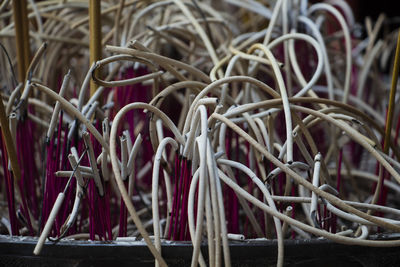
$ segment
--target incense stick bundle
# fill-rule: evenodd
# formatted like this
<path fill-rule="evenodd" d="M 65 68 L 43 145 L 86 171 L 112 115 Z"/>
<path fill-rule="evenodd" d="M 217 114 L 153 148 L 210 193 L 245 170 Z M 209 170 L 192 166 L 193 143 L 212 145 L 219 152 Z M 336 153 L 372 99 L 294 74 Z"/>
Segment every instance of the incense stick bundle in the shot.
<path fill-rule="evenodd" d="M 291 239 L 326 239 L 343 244 L 386 247 L 399 246 L 400 210 L 396 199 L 400 189 L 400 152 L 399 148 L 400 110 L 396 94 L 400 46 L 398 29 L 388 29 L 385 16 L 365 22 L 366 36 L 356 35 L 355 18 L 349 5 L 344 1 L 311 4 L 306 1 L 232 1 L 175 1 L 28 1 L 24 21 L 24 10 L 17 11 L 19 1 L 0 6 L 1 77 L 2 99 L 0 106 L 2 171 L 0 175 L 0 196 L 7 204 L 0 214 L 9 227 L 0 226 L 0 234 L 31 235 L 38 237 L 35 254 L 46 248 L 46 239 L 52 242 L 76 237 L 109 242 L 121 237 L 138 237 L 148 246 L 157 266 L 167 266 L 162 250 L 166 240 L 190 241 L 193 246 L 191 265 L 231 266 L 230 242 L 252 241 L 261 238 L 278 241 L 277 266 L 283 266 L 285 260 L 284 241 Z M 208 259 L 200 248 L 204 242 L 208 247 Z M 378 239 L 377 235 L 383 231 L 391 240 Z M 18 65 L 18 86 L 12 70 Z M 31 62 L 28 51 L 37 51 Z M 11 113 L 13 125 L 10 132 L 9 117 Z"/>

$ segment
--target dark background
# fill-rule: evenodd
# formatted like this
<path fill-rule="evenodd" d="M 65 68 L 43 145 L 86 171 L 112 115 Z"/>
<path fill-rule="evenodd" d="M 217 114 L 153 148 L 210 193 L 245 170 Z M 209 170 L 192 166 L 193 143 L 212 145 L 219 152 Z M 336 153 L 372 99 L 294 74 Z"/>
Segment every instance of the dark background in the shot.
<path fill-rule="evenodd" d="M 346 0 L 352 7 L 357 21 L 363 24 L 366 16 L 370 16 L 374 20 L 376 20 L 380 13 L 385 13 L 388 17 L 392 18 L 400 15 L 400 1 L 396 0 Z M 399 26 L 399 24 L 396 25 Z"/>

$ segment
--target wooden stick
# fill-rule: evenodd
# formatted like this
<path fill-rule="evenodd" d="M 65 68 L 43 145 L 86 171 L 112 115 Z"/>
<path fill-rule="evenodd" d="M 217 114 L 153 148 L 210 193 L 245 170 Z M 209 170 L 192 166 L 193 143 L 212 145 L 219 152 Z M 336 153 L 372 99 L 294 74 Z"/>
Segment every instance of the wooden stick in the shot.
<path fill-rule="evenodd" d="M 13 7 L 13 14 L 15 27 L 15 31 L 17 51 L 18 73 L 19 82 L 24 82 L 27 68 L 28 68 L 30 56 L 29 35 L 29 27 L 27 13 L 26 0 L 20 0 L 18 1 L 12 1 Z"/>
<path fill-rule="evenodd" d="M 89 21 L 90 43 L 90 63 L 91 65 L 95 62 L 101 59 L 101 38 L 102 40 L 101 33 L 101 1 L 97 0 L 90 0 L 89 5 Z M 91 79 L 90 86 L 90 95 L 92 96 L 98 87 Z M 97 72 L 100 70 L 94 70 Z"/>
<path fill-rule="evenodd" d="M 25 64 L 25 73 L 23 74 L 27 75 L 26 71 L 27 71 L 30 64 L 31 57 L 29 37 L 29 24 L 27 7 L 26 0 L 24 0 L 20 2 L 22 2 L 21 8 L 21 12 L 22 18 L 21 16 L 22 21 L 23 41 L 23 48 Z"/>
<path fill-rule="evenodd" d="M 387 154 L 389 150 L 389 146 L 390 142 L 392 125 L 394 109 L 397 84 L 400 66 L 400 30 L 398 34 L 397 44 L 394 63 L 392 78 L 391 88 L 389 100 L 385 131 L 384 146 L 384 153 Z"/>
<path fill-rule="evenodd" d="M 391 133 L 393 117 L 395 101 L 395 97 L 398 77 L 400 64 L 400 30 L 398 36 L 396 50 L 394 63 L 393 70 L 391 87 L 389 99 L 388 108 L 385 125 L 384 142 L 383 152 L 388 155 L 390 145 Z M 377 203 L 382 193 L 382 187 L 384 183 L 384 176 L 385 176 L 384 172 L 380 172 L 379 178 L 371 204 Z M 373 210 L 368 210 L 369 215 Z M 361 230 L 357 230 L 357 234 L 358 232 Z"/>

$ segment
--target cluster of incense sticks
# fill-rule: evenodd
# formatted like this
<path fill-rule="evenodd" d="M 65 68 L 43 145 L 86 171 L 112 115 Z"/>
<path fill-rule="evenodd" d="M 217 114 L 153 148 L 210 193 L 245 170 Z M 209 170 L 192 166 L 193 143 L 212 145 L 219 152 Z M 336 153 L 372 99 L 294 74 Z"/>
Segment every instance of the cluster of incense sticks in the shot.
<path fill-rule="evenodd" d="M 34 254 L 39 255 L 46 242 L 56 242 L 62 239 L 110 241 L 125 237 L 134 237 L 145 242 L 154 257 L 156 266 L 167 266 L 162 249 L 165 240 L 189 241 L 193 244 L 192 266 L 231 266 L 229 242 L 259 239 L 278 240 L 277 267 L 284 264 L 284 240 L 322 238 L 348 245 L 381 246 L 400 246 L 400 239 L 392 233 L 400 233 L 400 149 L 399 145 L 400 109 L 397 82 L 400 60 L 398 31 L 383 13 L 376 21 L 368 17 L 363 25 L 356 23 L 350 6 L 343 0 L 329 0 L 312 4 L 305 0 L 230 0 L 220 1 L 202 0 L 132 1 L 124 0 L 84 1 L 80 0 L 10 1 L 0 2 L 0 84 L 1 88 L 0 115 L 1 128 L 0 149 L 0 235 L 38 236 Z M 208 246 L 207 257 L 200 252 L 202 243 Z M 379 239 L 384 232 L 391 240 Z"/>

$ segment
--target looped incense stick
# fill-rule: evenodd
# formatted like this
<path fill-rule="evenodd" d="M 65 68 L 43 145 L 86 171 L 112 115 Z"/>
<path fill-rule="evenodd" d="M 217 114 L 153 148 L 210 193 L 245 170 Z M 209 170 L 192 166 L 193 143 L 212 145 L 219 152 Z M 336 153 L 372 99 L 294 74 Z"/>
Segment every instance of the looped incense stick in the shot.
<path fill-rule="evenodd" d="M 161 157 L 166 145 L 170 144 L 174 150 L 178 150 L 178 145 L 174 139 L 166 137 L 159 145 L 155 156 L 153 168 L 152 194 L 152 202 L 153 222 L 153 226 L 155 238 L 155 246 L 157 250 L 161 253 L 160 229 L 159 220 L 159 211 L 158 204 L 159 206 L 158 195 L 158 180 Z"/>
<path fill-rule="evenodd" d="M 133 103 L 130 106 L 126 106 L 119 112 L 115 118 L 111 129 L 110 138 L 110 153 L 112 166 L 116 182 L 126 205 L 128 209 L 133 221 L 138 228 L 147 245 L 154 256 L 157 260 L 160 266 L 167 266 L 164 260 L 159 253 L 152 243 L 147 232 L 143 226 L 140 219 L 137 214 L 136 210 L 132 204 L 121 178 L 119 170 L 118 163 L 116 160 L 116 141 L 115 139 L 117 127 L 119 121 L 129 107 L 135 107 Z M 138 105 L 139 108 L 142 105 Z"/>
<path fill-rule="evenodd" d="M 210 81 L 209 77 L 203 72 L 202 71 L 187 64 L 183 62 L 166 57 L 153 53 L 140 51 L 132 49 L 112 46 L 106 46 L 106 50 L 110 52 L 135 56 L 144 58 L 149 60 L 153 60 L 161 66 L 163 66 L 163 64 L 167 64 L 181 68 L 203 81 L 208 82 Z"/>
<path fill-rule="evenodd" d="M 346 57 L 346 63 L 345 80 L 343 88 L 344 93 L 343 98 L 343 103 L 347 103 L 348 102 L 348 98 L 350 91 L 351 66 L 352 62 L 351 55 L 351 42 L 349 30 L 347 25 L 341 13 L 337 10 L 331 6 L 325 3 L 316 3 L 311 6 L 308 10 L 308 14 L 310 14 L 316 11 L 321 10 L 327 11 L 333 14 L 337 19 L 342 27 L 345 41 Z"/>
<path fill-rule="evenodd" d="M 397 226 L 384 222 L 380 219 L 374 218 L 347 205 L 343 203 L 337 198 L 331 195 L 326 193 L 305 181 L 303 178 L 289 168 L 285 166 L 278 160 L 269 153 L 263 148 L 253 139 L 244 132 L 234 124 L 221 115 L 215 113 L 211 116 L 213 116 L 227 124 L 227 125 L 233 129 L 239 134 L 244 137 L 258 150 L 272 162 L 277 166 L 281 168 L 288 174 L 296 180 L 296 182 L 309 189 L 319 194 L 320 196 L 325 198 L 337 205 L 341 207 L 345 210 L 353 213 L 359 216 L 375 223 L 379 225 L 385 225 L 388 229 L 392 229 L 396 231 Z"/>
<path fill-rule="evenodd" d="M 123 55 L 115 55 L 117 56 L 112 56 L 96 62 L 94 67 L 91 71 L 92 79 L 98 84 L 105 87 L 112 87 L 130 85 L 143 82 L 147 80 L 154 79 L 162 74 L 163 74 L 163 71 L 159 71 L 155 72 L 156 68 L 152 66 L 152 64 L 146 60 L 141 59 L 133 56 Z M 104 81 L 96 77 L 96 70 L 106 64 L 117 61 L 121 61 L 122 60 L 127 60 L 140 62 L 145 64 L 154 72 L 149 74 L 122 81 Z"/>
<path fill-rule="evenodd" d="M 231 166 L 239 169 L 246 173 L 255 184 L 259 187 L 267 201 L 269 206 L 273 209 L 276 210 L 276 206 L 271 197 L 271 195 L 260 179 L 255 175 L 255 173 L 245 166 L 239 163 L 227 160 L 219 159 L 218 163 L 229 165 Z M 283 264 L 284 251 L 282 231 L 281 224 L 279 220 L 275 218 L 274 217 L 274 222 L 275 224 L 278 242 L 278 258 L 277 265 L 280 266 Z"/>

